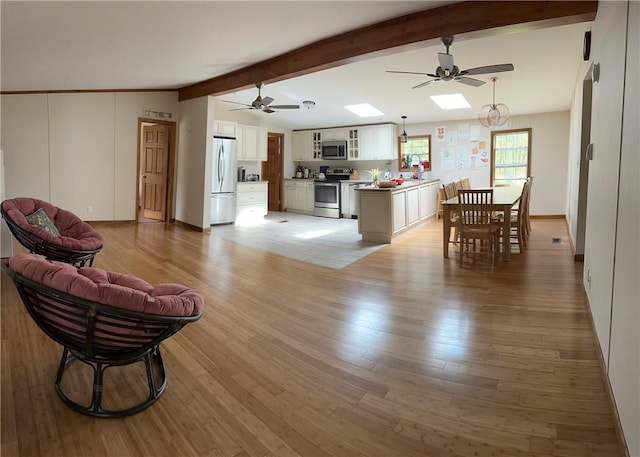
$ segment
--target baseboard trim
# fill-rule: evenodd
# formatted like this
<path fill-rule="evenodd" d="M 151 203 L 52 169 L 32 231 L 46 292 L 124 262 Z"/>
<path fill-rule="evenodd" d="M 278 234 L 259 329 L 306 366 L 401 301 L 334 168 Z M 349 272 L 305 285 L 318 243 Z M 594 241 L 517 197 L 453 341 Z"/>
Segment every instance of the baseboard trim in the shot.
<path fill-rule="evenodd" d="M 180 226 L 186 228 L 190 230 L 201 232 L 203 233 L 212 231 L 210 227 L 204 228 L 193 225 L 183 221 L 177 220 L 175 220 L 175 223 Z"/>
<path fill-rule="evenodd" d="M 601 373 L 605 387 L 606 393 L 611 401 L 613 411 L 612 412 L 616 426 L 615 434 L 620 448 L 624 451 L 624 457 L 632 457 L 626 442 L 617 406 L 614 395 L 603 354 L 602 348 L 599 341 L 589 301 L 587 296 L 585 301 L 587 305 L 587 313 L 589 317 L 592 332 L 595 337 L 595 340 L 597 356 L 601 366 Z"/>
<path fill-rule="evenodd" d="M 556 214 L 558 215 L 530 215 L 530 218 L 533 219 L 564 219 L 567 217 L 564 215 Z"/>

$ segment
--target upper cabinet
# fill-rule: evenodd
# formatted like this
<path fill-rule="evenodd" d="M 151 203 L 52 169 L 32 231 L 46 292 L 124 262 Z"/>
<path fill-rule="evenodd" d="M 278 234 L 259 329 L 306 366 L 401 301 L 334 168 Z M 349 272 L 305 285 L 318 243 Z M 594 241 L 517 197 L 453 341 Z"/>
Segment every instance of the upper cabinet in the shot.
<path fill-rule="evenodd" d="M 322 141 L 344 141 L 348 139 L 348 129 L 344 128 L 338 129 L 328 129 L 322 130 Z"/>
<path fill-rule="evenodd" d="M 267 161 L 267 140 L 268 130 L 267 128 L 244 125 L 237 125 L 238 155 L 238 160 L 251 161 Z"/>
<path fill-rule="evenodd" d="M 308 161 L 321 160 L 321 146 L 323 141 L 347 141 L 347 153 L 348 160 L 392 160 L 397 158 L 397 126 L 393 124 L 381 124 L 377 125 L 356 126 L 344 128 L 294 131 L 292 142 L 293 147 L 292 156 L 292 161 Z"/>
<path fill-rule="evenodd" d="M 324 131 L 294 131 L 292 135 L 292 161 L 306 161 L 321 160 L 321 143 L 325 140 Z"/>
<path fill-rule="evenodd" d="M 235 122 L 218 120 L 214 120 L 213 129 L 214 131 L 214 135 L 220 135 L 228 137 L 237 138 L 237 123 Z"/>
<path fill-rule="evenodd" d="M 347 145 L 348 149 L 348 160 L 357 160 L 359 157 L 359 128 L 348 128 L 348 141 Z"/>
<path fill-rule="evenodd" d="M 397 126 L 394 124 L 383 124 L 381 125 L 367 126 L 359 127 L 358 132 L 359 139 L 358 156 L 358 160 L 392 160 L 397 158 Z"/>

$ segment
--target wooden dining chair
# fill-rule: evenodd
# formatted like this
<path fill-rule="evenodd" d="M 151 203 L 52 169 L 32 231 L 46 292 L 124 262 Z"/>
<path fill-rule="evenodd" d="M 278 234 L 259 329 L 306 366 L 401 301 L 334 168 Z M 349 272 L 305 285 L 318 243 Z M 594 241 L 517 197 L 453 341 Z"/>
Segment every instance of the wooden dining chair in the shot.
<path fill-rule="evenodd" d="M 471 188 L 470 179 L 467 177 L 465 177 L 460 179 L 461 187 L 464 190 L 470 190 Z"/>
<path fill-rule="evenodd" d="M 454 230 L 454 234 L 453 238 L 450 238 L 450 243 L 458 245 L 459 236 L 458 229 L 458 216 L 455 210 L 450 210 L 450 217 L 451 225 Z M 445 196 L 447 200 L 458 196 L 455 182 L 451 182 L 444 185 L 444 190 Z"/>
<path fill-rule="evenodd" d="M 500 225 L 493 222 L 492 217 L 492 210 L 490 205 L 493 201 L 493 189 L 482 189 L 468 190 L 460 189 L 458 193 L 458 226 L 460 247 L 458 261 L 459 268 L 463 266 L 465 256 L 474 259 L 479 256 L 488 256 L 491 261 L 491 266 L 495 264 L 496 255 L 499 251 L 500 241 Z"/>
<path fill-rule="evenodd" d="M 524 203 L 525 207 L 524 211 L 524 215 L 526 235 L 528 237 L 529 233 L 531 232 L 530 215 L 529 211 L 530 205 L 531 190 L 533 182 L 534 176 L 530 176 L 526 179 L 529 184 L 528 194 Z"/>
<path fill-rule="evenodd" d="M 514 210 L 511 215 L 510 225 L 511 229 L 510 234 L 511 240 L 511 244 L 517 244 L 521 253 L 526 248 L 530 231 L 530 226 L 528 226 L 528 213 L 532 182 L 533 182 L 531 177 L 527 179 L 524 185 L 518 206 Z"/>
<path fill-rule="evenodd" d="M 442 218 L 443 214 L 443 204 L 442 206 L 443 201 L 447 200 L 444 187 L 439 187 L 438 190 L 437 201 L 436 218 L 438 219 Z"/>
<path fill-rule="evenodd" d="M 447 199 L 449 199 L 453 198 L 457 196 L 457 192 L 455 184 L 455 182 L 451 182 L 449 183 L 444 185 L 445 193 Z"/>

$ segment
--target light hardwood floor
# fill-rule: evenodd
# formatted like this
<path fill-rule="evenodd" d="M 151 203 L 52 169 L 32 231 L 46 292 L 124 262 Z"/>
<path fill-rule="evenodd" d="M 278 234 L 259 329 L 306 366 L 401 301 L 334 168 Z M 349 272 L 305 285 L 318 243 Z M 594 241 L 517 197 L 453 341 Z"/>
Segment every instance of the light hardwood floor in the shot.
<path fill-rule="evenodd" d="M 163 397 L 146 411 L 125 419 L 95 420 L 69 410 L 56 395 L 53 384 L 61 349 L 37 328 L 25 311 L 10 280 L 2 275 L 2 456 L 229 456 L 383 456 L 520 456 L 624 456 L 617 442 L 613 408 L 607 394 L 581 280 L 582 265 L 573 261 L 564 221 L 535 219 L 527 252 L 513 255 L 511 263 L 460 270 L 454 257 L 442 259 L 441 222 L 429 223 L 343 269 L 331 269 L 283 257 L 173 225 L 116 223 L 93 224 L 105 237 L 105 246 L 93 266 L 140 276 L 151 283 L 176 282 L 201 290 L 207 299 L 203 317 L 161 345 L 170 381 Z M 104 379 L 113 403 L 125 402 L 142 380 L 132 366 L 125 375 L 115 372 Z M 78 369 L 68 383 L 81 394 L 90 374 Z M 552 237 L 560 237 L 565 243 L 552 245 Z"/>

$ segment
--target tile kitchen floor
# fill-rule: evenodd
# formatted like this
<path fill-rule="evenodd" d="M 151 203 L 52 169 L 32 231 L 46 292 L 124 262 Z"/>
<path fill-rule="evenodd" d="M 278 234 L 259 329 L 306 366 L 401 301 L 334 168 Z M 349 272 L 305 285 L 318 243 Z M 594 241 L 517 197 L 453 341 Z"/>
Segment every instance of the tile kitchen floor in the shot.
<path fill-rule="evenodd" d="M 269 212 L 264 220 L 252 221 L 238 221 L 234 224 L 211 227 L 212 236 L 217 236 L 251 247 L 268 251 L 287 257 L 336 269 L 340 269 L 376 251 L 386 245 L 374 243 L 363 242 L 358 232 L 358 221 L 354 219 L 338 219 L 310 216 L 286 212 Z"/>

